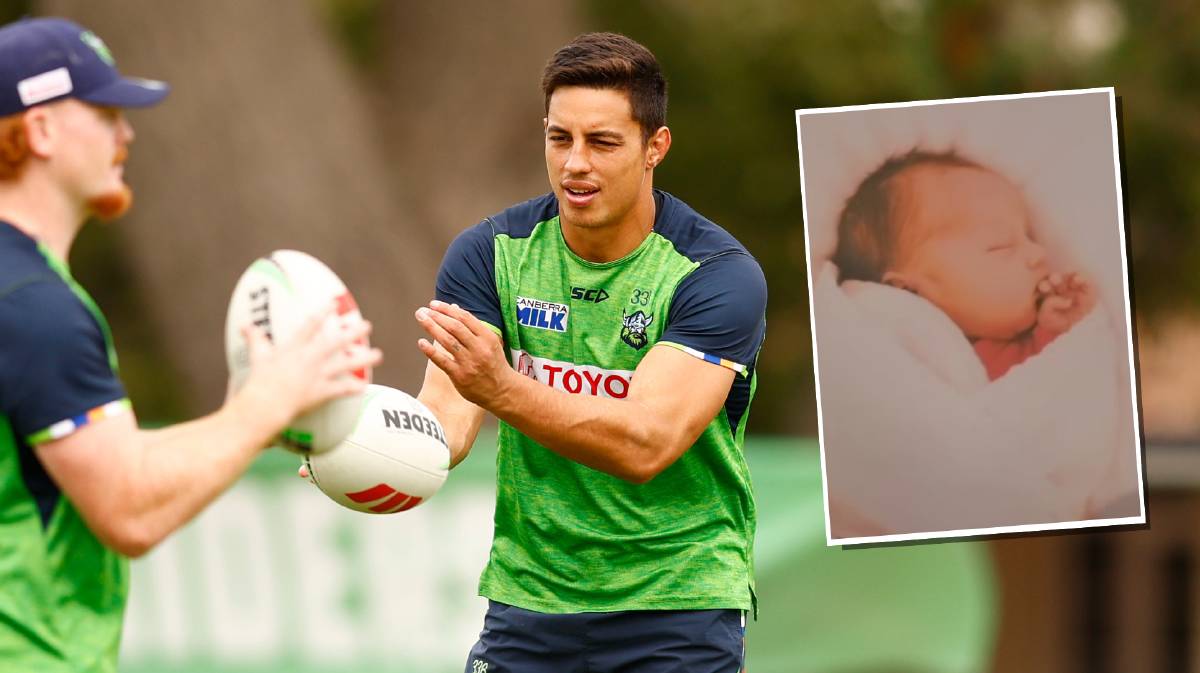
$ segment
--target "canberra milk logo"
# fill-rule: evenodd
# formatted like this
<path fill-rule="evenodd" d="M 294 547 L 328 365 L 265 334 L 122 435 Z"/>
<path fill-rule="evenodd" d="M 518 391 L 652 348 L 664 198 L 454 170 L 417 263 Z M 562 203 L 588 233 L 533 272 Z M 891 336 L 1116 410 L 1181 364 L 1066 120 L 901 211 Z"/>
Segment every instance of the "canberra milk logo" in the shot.
<path fill-rule="evenodd" d="M 518 297 L 516 301 L 518 325 L 559 332 L 566 332 L 569 312 L 569 307 L 563 304 L 522 297 Z"/>

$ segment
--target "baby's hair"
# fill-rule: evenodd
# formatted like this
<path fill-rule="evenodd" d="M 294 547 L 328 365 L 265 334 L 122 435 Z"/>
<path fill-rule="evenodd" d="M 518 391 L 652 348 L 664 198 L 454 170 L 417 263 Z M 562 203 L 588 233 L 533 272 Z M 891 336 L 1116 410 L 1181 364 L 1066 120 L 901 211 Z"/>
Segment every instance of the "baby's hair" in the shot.
<path fill-rule="evenodd" d="M 896 260 L 902 229 L 900 194 L 897 188 L 897 178 L 906 170 L 921 166 L 933 166 L 971 168 L 984 168 L 979 164 L 964 157 L 954 150 L 936 152 L 914 148 L 908 152 L 890 157 L 863 179 L 852 196 L 847 201 L 839 218 L 836 249 L 832 258 L 839 271 L 839 281 L 856 280 L 879 282 Z"/>

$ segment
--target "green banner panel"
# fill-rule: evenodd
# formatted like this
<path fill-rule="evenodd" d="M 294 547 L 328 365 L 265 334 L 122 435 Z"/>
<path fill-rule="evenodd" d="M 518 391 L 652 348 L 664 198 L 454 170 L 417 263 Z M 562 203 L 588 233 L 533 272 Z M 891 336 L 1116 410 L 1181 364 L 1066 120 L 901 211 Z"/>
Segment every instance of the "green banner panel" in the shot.
<path fill-rule="evenodd" d="M 380 670 L 459 673 L 480 629 L 486 603 L 474 592 L 490 543 L 494 493 L 494 446 L 487 436 L 433 499 L 408 512 L 373 517 L 343 509 L 296 475 L 299 459 L 278 449 L 265 454 L 246 477 L 194 522 L 133 567 L 133 586 L 122 651 L 122 673 L 376 673 Z M 994 626 L 992 577 L 985 548 L 978 543 L 950 543 L 847 550 L 825 547 L 820 465 L 815 441 L 760 438 L 746 442 L 761 517 L 756 547 L 760 616 L 748 626 L 748 669 L 757 673 L 920 671 L 954 673 L 984 670 L 989 659 Z"/>

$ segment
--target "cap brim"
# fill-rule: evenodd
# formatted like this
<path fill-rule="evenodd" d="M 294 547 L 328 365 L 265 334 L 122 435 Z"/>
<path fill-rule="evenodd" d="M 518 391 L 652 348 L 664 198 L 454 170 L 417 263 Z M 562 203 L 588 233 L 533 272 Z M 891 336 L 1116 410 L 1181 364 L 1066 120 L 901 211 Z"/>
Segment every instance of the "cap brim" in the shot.
<path fill-rule="evenodd" d="M 170 90 L 169 85 L 162 81 L 123 77 L 108 85 L 82 95 L 76 94 L 77 98 L 86 102 L 98 105 L 126 108 L 148 107 L 158 103 L 166 97 Z"/>

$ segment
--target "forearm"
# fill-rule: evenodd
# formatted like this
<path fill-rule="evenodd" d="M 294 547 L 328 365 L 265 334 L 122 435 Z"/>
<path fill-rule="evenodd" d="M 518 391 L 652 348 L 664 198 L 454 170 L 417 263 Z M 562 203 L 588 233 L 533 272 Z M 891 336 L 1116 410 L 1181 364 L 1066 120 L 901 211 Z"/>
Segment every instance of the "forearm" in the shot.
<path fill-rule="evenodd" d="M 189 521 L 233 483 L 270 442 L 277 432 L 277 421 L 246 413 L 243 405 L 231 401 L 218 411 L 202 418 L 160 430 L 141 431 L 137 434 L 138 444 L 126 452 L 124 489 L 125 501 L 119 508 L 132 543 L 131 556 L 149 549 Z"/>
<path fill-rule="evenodd" d="M 487 409 L 494 414 L 546 448 L 568 459 L 628 481 L 641 484 L 656 475 L 681 453 L 680 447 L 686 440 L 680 424 L 667 422 L 636 399 L 615 399 L 586 395 L 573 395 L 557 390 L 514 372 L 506 382 L 509 387 L 505 394 L 497 396 Z"/>
<path fill-rule="evenodd" d="M 450 454 L 450 467 L 454 467 L 465 459 L 474 443 L 481 425 L 484 412 L 480 407 L 466 400 L 458 393 L 453 384 L 442 371 L 432 364 L 427 364 L 423 385 L 417 396 L 417 400 L 426 406 L 438 420 L 442 427 Z"/>
<path fill-rule="evenodd" d="M 450 468 L 455 467 L 465 459 L 476 440 L 482 421 L 482 411 L 472 405 L 464 409 L 463 401 L 446 400 L 427 393 L 423 390 L 416 398 L 431 411 L 442 427 L 450 454 Z"/>
<path fill-rule="evenodd" d="M 111 415 L 89 423 L 66 436 L 42 442 L 36 448 L 39 461 L 98 538 L 112 549 L 130 556 L 140 556 L 194 516 L 230 485 L 292 417 L 334 398 L 360 392 L 366 383 L 350 374 L 380 362 L 379 351 L 356 346 L 371 330 L 365 321 L 333 330 L 331 304 L 328 310 L 307 320 L 290 339 L 274 347 L 259 330 L 246 329 L 252 367 L 250 376 L 216 413 L 198 420 L 162 430 L 140 431 L 133 413 Z"/>

